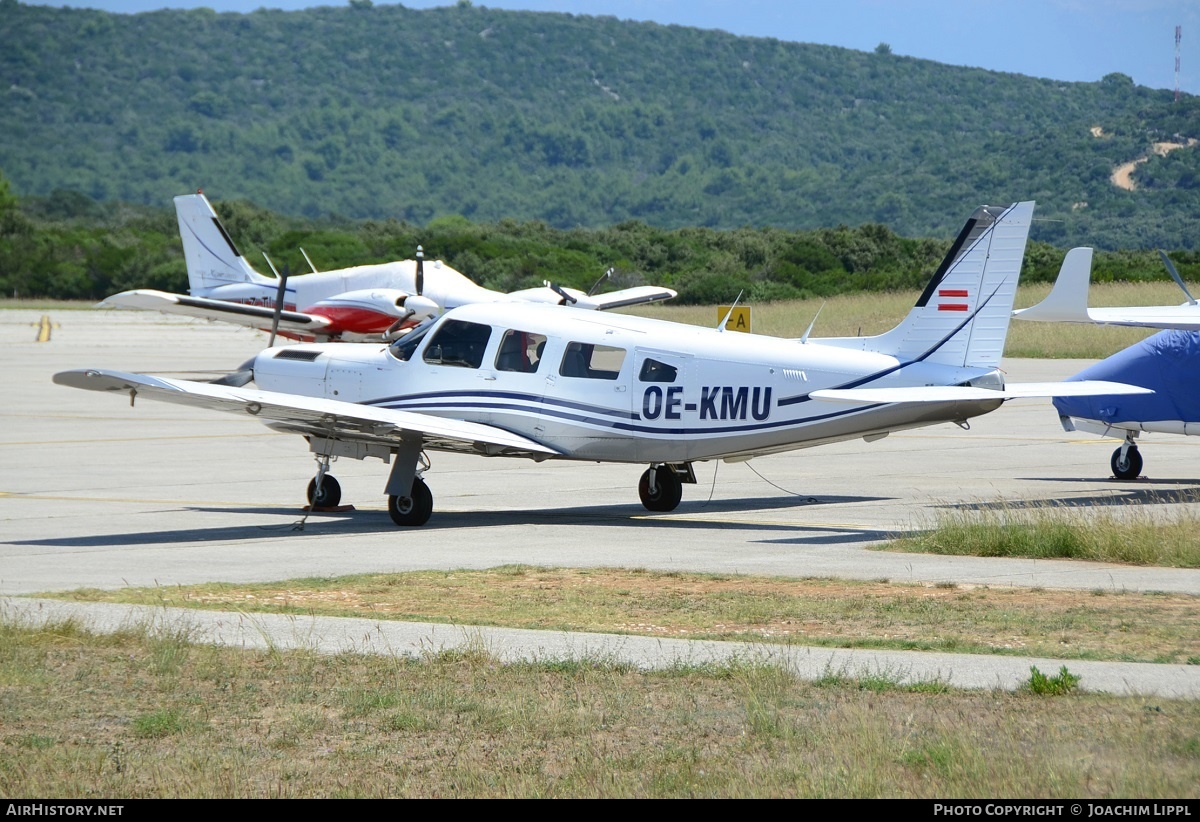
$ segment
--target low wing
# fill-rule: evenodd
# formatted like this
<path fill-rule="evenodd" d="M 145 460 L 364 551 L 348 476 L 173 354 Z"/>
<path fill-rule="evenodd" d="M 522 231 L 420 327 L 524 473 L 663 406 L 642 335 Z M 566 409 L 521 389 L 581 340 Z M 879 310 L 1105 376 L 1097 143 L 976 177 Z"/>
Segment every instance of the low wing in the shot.
<path fill-rule="evenodd" d="M 1176 306 L 1113 307 L 1092 308 L 1087 306 L 1092 257 L 1092 248 L 1078 248 L 1068 251 L 1050 294 L 1041 302 L 1034 306 L 1012 312 L 1017 319 L 1044 322 L 1065 322 L 1183 330 L 1200 330 L 1200 305 L 1188 303 Z"/>
<path fill-rule="evenodd" d="M 139 289 L 124 292 L 108 297 L 96 306 L 100 308 L 111 308 L 153 310 L 163 313 L 220 321 L 255 328 L 270 327 L 274 319 L 274 309 L 264 306 L 255 306 L 146 289 Z M 311 335 L 321 333 L 331 325 L 331 321 L 325 317 L 301 312 L 284 310 L 280 315 L 279 330 L 287 332 L 296 332 Z"/>
<path fill-rule="evenodd" d="M 54 374 L 53 381 L 58 384 L 81 389 L 129 394 L 132 398 L 139 397 L 250 415 L 278 430 L 337 439 L 393 445 L 419 436 L 427 447 L 495 455 L 551 456 L 561 453 L 519 435 L 492 426 L 423 414 L 327 399 L 97 369 L 80 369 Z"/>
<path fill-rule="evenodd" d="M 921 386 L 886 388 L 832 389 L 814 391 L 810 395 L 812 399 L 857 404 L 970 402 L 1027 398 L 1085 396 L 1154 393 L 1149 389 L 1116 382 L 1100 381 L 1071 381 L 1040 383 L 1011 383 L 1002 390 L 967 386 Z"/>

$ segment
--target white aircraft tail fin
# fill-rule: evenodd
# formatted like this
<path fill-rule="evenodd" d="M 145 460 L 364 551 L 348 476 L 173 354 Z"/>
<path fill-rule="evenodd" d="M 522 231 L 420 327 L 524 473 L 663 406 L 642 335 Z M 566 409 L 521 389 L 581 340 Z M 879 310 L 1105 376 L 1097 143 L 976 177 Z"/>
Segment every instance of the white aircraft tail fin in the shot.
<path fill-rule="evenodd" d="M 861 338 L 863 349 L 891 355 L 907 361 L 921 361 L 957 366 L 996 368 L 1000 364 L 1035 204 L 1031 201 L 1004 207 L 981 206 L 972 214 L 906 319 L 893 330 L 877 337 Z M 844 337 L 835 344 L 848 348 L 852 341 Z"/>
<path fill-rule="evenodd" d="M 197 194 L 179 196 L 174 198 L 189 280 L 189 293 L 194 296 L 203 296 L 212 288 L 230 283 L 249 282 L 268 282 L 269 278 L 257 273 L 243 258 L 204 194 L 199 192 Z"/>
<path fill-rule="evenodd" d="M 1090 247 L 1073 248 L 1067 253 L 1051 291 L 1041 302 L 1032 307 L 1015 311 L 1014 315 L 1021 319 L 1045 322 L 1067 322 L 1086 323 L 1091 322 L 1087 304 L 1093 251 Z"/>

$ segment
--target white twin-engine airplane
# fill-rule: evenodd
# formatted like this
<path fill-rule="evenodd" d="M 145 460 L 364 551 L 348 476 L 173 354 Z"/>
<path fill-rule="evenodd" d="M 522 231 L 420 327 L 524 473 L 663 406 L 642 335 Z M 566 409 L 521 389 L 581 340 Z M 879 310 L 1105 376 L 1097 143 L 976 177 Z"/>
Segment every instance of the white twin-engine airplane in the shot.
<path fill-rule="evenodd" d="M 536 305 L 481 303 L 456 308 L 388 344 L 305 344 L 265 350 L 237 371 L 210 384 L 95 369 L 61 372 L 53 380 L 62 385 L 250 414 L 273 429 L 303 435 L 319 464 L 307 496 L 315 508 L 339 504 L 341 488 L 327 471 L 331 457 L 378 458 L 393 464 L 386 486 L 389 513 L 397 525 L 422 525 L 432 513 L 432 495 L 424 480 L 427 450 L 463 451 L 481 455 L 650 464 L 638 483 L 642 504 L 651 511 L 672 511 L 681 500 L 683 483 L 694 483 L 693 462 L 720 459 L 731 461 L 861 437 L 871 442 L 899 430 L 945 422 L 963 424 L 1013 398 L 1146 391 L 1115 383 L 1080 382 L 1007 385 L 999 366 L 1034 206 L 1027 201 L 1007 207 L 981 207 L 974 212 L 907 318 L 893 330 L 877 337 L 780 339 L 621 315 L 602 315 Z"/>
<path fill-rule="evenodd" d="M 98 307 L 142 309 L 220 321 L 280 332 L 283 336 L 306 341 L 357 341 L 386 339 L 448 309 L 469 303 L 507 301 L 565 304 L 578 308 L 603 310 L 674 298 L 675 290 L 645 285 L 596 295 L 554 285 L 504 293 L 484 288 L 438 260 L 425 265 L 420 248 L 416 259 L 353 267 L 273 279 L 256 272 L 242 256 L 203 193 L 174 197 L 189 279 L 189 296 L 141 288 L 107 297 Z M 275 310 L 282 295 L 282 308 Z"/>

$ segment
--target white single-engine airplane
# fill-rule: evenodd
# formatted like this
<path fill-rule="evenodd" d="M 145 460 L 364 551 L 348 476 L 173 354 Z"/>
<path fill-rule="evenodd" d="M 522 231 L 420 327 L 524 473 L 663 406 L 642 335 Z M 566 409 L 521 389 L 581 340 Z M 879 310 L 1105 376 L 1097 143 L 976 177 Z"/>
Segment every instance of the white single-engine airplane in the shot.
<path fill-rule="evenodd" d="M 1045 322 L 1084 323 L 1165 329 L 1074 375 L 1069 380 L 1109 380 L 1151 389 L 1154 393 L 1137 396 L 1113 396 L 1059 397 L 1052 400 L 1065 431 L 1078 430 L 1123 440 L 1123 444 L 1112 453 L 1110 463 L 1114 476 L 1125 481 L 1140 475 L 1144 462 L 1135 441 L 1143 433 L 1200 435 L 1200 397 L 1195 388 L 1200 372 L 1200 306 L 1192 297 L 1170 259 L 1160 251 L 1164 263 L 1188 300 L 1179 306 L 1157 306 L 1088 308 L 1087 302 L 1093 252 L 1089 247 L 1069 250 L 1050 294 L 1036 306 L 1014 312 L 1021 319 Z"/>
<path fill-rule="evenodd" d="M 240 370 L 210 384 L 87 368 L 54 375 L 57 384 L 250 414 L 273 429 L 305 436 L 319 464 L 307 494 L 315 507 L 337 505 L 340 487 L 327 472 L 331 457 L 378 458 L 393 464 L 386 486 L 389 513 L 397 525 L 423 525 L 432 512 L 432 496 L 424 480 L 427 450 L 463 451 L 483 455 L 650 464 L 638 483 L 642 503 L 651 511 L 671 511 L 680 503 L 683 483 L 695 483 L 693 462 L 717 459 L 731 461 L 861 437 L 871 442 L 899 430 L 945 422 L 963 424 L 1013 398 L 1146 391 L 1113 383 L 1006 384 L 999 365 L 1033 211 L 1032 201 L 1005 207 L 981 207 L 974 212 L 907 318 L 892 331 L 876 337 L 780 339 L 620 315 L 602 315 L 535 305 L 482 303 L 458 307 L 389 344 L 297 345 L 263 351 Z"/>
<path fill-rule="evenodd" d="M 645 285 L 596 295 L 554 285 L 504 293 L 481 287 L 439 260 L 425 265 L 420 248 L 416 259 L 354 267 L 272 279 L 255 271 L 242 256 L 203 193 L 174 197 L 189 279 L 189 296 L 141 288 L 107 297 L 98 307 L 152 310 L 260 328 L 305 341 L 354 341 L 386 339 L 448 309 L 469 303 L 507 301 L 564 304 L 579 308 L 603 310 L 674 298 L 675 290 Z"/>

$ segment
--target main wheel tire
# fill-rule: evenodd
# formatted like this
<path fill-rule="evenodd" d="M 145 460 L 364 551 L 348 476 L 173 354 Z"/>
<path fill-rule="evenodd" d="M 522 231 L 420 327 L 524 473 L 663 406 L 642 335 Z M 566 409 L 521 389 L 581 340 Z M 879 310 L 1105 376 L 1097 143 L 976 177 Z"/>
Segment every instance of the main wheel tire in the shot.
<path fill-rule="evenodd" d="M 641 501 L 646 509 L 657 512 L 668 512 L 674 510 L 680 502 L 682 497 L 682 483 L 673 470 L 666 466 L 648 468 L 642 475 L 639 482 L 638 490 Z M 650 484 L 651 471 L 655 471 L 655 489 L 651 493 Z"/>
<path fill-rule="evenodd" d="M 312 508 L 329 508 L 336 507 L 341 501 L 341 490 L 340 483 L 331 475 L 326 474 L 322 480 L 319 498 L 316 497 L 317 484 L 315 476 L 309 483 L 307 489 L 307 498 Z"/>
<path fill-rule="evenodd" d="M 1140 475 L 1143 465 L 1143 460 L 1136 446 L 1132 446 L 1128 450 L 1125 459 L 1121 460 L 1121 448 L 1115 449 L 1110 462 L 1114 476 L 1119 479 L 1126 480 L 1135 479 Z"/>
<path fill-rule="evenodd" d="M 424 525 L 428 520 L 433 510 L 433 500 L 431 492 L 425 482 L 419 477 L 415 477 L 413 484 L 411 496 L 388 495 L 388 510 L 392 520 L 396 525 L 404 527 L 412 527 Z"/>

